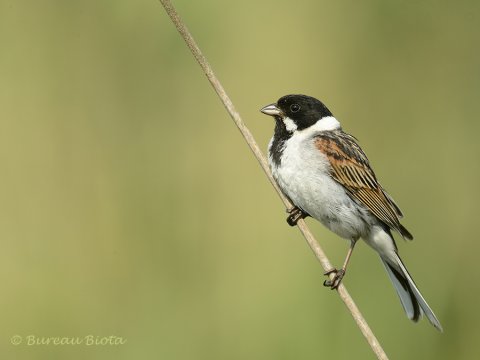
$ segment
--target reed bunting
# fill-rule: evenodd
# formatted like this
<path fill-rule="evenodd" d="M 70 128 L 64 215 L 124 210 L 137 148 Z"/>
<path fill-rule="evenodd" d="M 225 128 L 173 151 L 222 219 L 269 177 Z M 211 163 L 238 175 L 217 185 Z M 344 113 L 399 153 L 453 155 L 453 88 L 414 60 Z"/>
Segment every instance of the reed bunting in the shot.
<path fill-rule="evenodd" d="M 273 175 L 284 194 L 290 199 L 295 206 L 286 220 L 293 227 L 300 218 L 313 217 L 339 236 L 350 241 L 350 246 L 342 268 L 329 270 L 325 275 L 335 274 L 333 280 L 327 280 L 324 284 L 334 289 L 338 287 L 344 277 L 348 263 L 357 240 L 361 238 L 378 253 L 393 284 L 408 318 L 416 322 L 425 314 L 432 325 L 442 332 L 441 324 L 421 294 L 398 254 L 398 250 L 390 230 L 396 230 L 404 239 L 412 240 L 413 236 L 400 222 L 403 214 L 390 195 L 383 189 L 371 168 L 367 157 L 353 136 L 343 132 L 339 122 L 322 102 L 312 97 L 301 95 L 288 95 L 261 109 L 262 113 L 274 117 L 275 121 L 274 135 L 268 146 L 269 164 Z"/>

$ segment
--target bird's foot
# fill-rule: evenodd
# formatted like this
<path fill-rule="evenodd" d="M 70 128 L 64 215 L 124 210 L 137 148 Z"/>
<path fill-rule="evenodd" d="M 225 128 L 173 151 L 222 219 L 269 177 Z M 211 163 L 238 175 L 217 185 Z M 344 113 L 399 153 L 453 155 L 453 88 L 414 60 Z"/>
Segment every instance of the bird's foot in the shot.
<path fill-rule="evenodd" d="M 341 268 L 343 269 L 338 270 L 334 268 L 324 273 L 325 276 L 329 276 L 331 274 L 335 274 L 334 278 L 332 279 L 328 279 L 324 281 L 323 285 L 331 288 L 331 290 L 337 289 L 341 282 L 345 274 L 345 269 Z"/>
<path fill-rule="evenodd" d="M 288 216 L 286 220 L 289 225 L 291 226 L 295 226 L 300 219 L 303 219 L 309 215 L 298 208 L 299 207 L 294 206 L 293 208 L 287 210 L 287 211 L 290 215 Z"/>

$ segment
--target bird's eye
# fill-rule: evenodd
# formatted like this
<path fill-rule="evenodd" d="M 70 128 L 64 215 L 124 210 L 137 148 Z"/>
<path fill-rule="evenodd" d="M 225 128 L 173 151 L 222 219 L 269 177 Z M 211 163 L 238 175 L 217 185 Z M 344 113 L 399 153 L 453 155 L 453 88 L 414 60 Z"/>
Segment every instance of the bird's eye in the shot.
<path fill-rule="evenodd" d="M 294 113 L 298 112 L 300 109 L 300 105 L 296 104 L 292 104 L 290 107 L 290 110 Z"/>

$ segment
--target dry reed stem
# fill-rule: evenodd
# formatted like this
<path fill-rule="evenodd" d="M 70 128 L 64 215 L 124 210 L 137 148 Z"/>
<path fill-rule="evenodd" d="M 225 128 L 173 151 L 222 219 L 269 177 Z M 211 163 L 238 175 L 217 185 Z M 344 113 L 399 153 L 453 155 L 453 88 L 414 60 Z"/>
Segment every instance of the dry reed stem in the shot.
<path fill-rule="evenodd" d="M 173 6 L 169 0 L 159 0 L 162 4 L 178 31 L 181 35 L 224 105 L 229 114 L 242 134 L 266 175 L 287 209 L 291 209 L 293 205 L 280 190 L 270 171 L 266 158 L 241 118 L 217 77 L 190 33 Z M 385 360 L 389 360 L 383 349 L 350 295 L 342 283 L 337 290 L 340 297 L 345 304 L 368 343 L 378 359 Z M 297 225 L 304 237 L 325 271 L 332 269 L 333 267 L 319 244 L 316 240 L 303 219 L 298 221 Z"/>

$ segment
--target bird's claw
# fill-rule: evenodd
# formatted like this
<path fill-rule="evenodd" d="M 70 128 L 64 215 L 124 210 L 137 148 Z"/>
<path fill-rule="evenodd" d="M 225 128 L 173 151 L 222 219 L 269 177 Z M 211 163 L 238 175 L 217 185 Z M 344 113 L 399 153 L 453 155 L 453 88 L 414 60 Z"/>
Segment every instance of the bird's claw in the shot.
<path fill-rule="evenodd" d="M 328 279 L 324 281 L 323 285 L 331 288 L 331 290 L 337 289 L 341 282 L 345 274 L 345 269 L 341 268 L 343 269 L 338 270 L 334 268 L 324 273 L 325 276 L 328 276 L 332 274 L 335 274 L 333 279 Z"/>
<path fill-rule="evenodd" d="M 292 208 L 287 210 L 287 211 L 290 215 L 288 216 L 286 220 L 289 225 L 292 226 L 296 226 L 298 221 L 301 219 L 303 219 L 309 215 L 307 214 L 297 207 L 296 206 Z"/>

